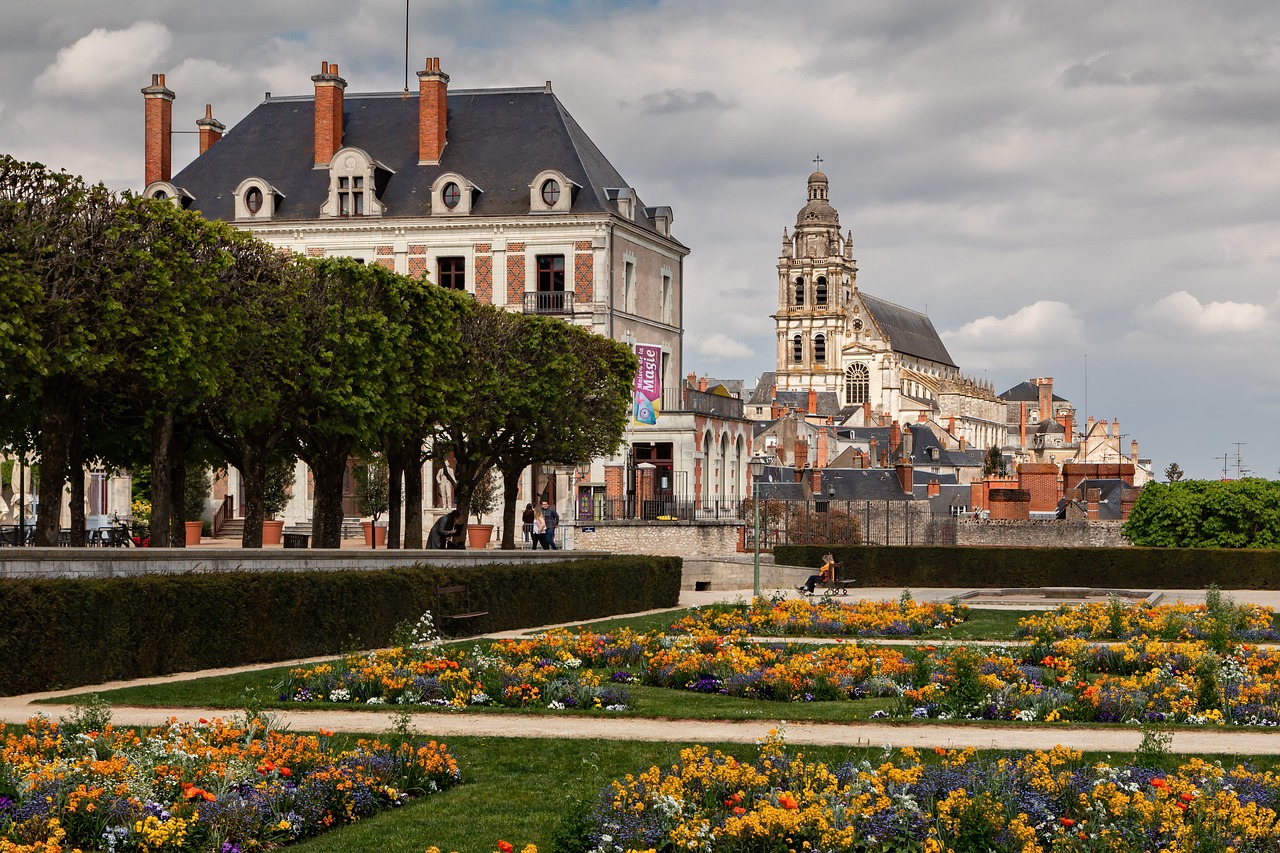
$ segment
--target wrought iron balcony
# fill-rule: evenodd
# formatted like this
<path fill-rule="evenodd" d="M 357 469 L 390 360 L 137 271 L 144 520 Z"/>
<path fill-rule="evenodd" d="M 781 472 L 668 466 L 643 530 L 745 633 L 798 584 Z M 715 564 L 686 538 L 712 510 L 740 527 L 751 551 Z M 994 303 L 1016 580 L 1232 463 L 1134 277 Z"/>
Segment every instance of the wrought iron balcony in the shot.
<path fill-rule="evenodd" d="M 574 293 L 569 291 L 539 291 L 524 294 L 523 312 L 529 314 L 574 314 Z"/>

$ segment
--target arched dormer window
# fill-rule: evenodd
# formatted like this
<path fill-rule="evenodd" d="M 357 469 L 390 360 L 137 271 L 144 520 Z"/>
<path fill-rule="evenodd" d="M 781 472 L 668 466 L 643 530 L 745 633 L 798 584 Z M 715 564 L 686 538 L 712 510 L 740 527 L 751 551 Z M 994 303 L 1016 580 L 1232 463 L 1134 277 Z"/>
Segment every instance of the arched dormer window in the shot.
<path fill-rule="evenodd" d="M 827 279 L 821 275 L 815 282 L 815 306 L 826 306 L 828 301 L 828 294 Z"/>
<path fill-rule="evenodd" d="M 545 170 L 536 176 L 529 185 L 530 195 L 530 212 L 569 212 L 572 208 L 574 197 L 579 186 L 565 177 L 562 173 L 556 170 Z"/>
<path fill-rule="evenodd" d="M 856 363 L 849 366 L 845 372 L 845 401 L 848 406 L 868 402 L 870 398 L 869 370 L 865 364 Z"/>
<path fill-rule="evenodd" d="M 814 339 L 814 362 L 825 363 L 826 357 L 826 337 L 822 334 L 817 334 Z"/>
<path fill-rule="evenodd" d="M 805 304 L 805 292 L 804 279 L 801 277 L 796 277 L 794 287 L 794 305 L 802 308 Z"/>
<path fill-rule="evenodd" d="M 801 335 L 798 334 L 793 337 L 792 344 L 792 356 L 793 362 L 800 363 L 803 359 L 803 341 Z"/>
<path fill-rule="evenodd" d="M 458 173 L 448 172 L 439 176 L 431 185 L 431 216 L 465 216 L 471 213 L 476 194 L 483 191 Z"/>
<path fill-rule="evenodd" d="M 321 217 L 381 217 L 386 209 L 380 200 L 381 193 L 393 172 L 359 148 L 347 147 L 339 150 L 329 162 L 330 182 L 328 199 L 321 209 Z"/>
<path fill-rule="evenodd" d="M 285 196 L 274 187 L 261 178 L 251 177 L 241 182 L 234 192 L 235 220 L 269 220 L 273 218 Z"/>
<path fill-rule="evenodd" d="M 184 189 L 178 187 L 167 181 L 156 181 L 146 187 L 143 192 L 143 197 L 159 200 L 169 200 L 177 206 L 185 209 L 194 201 L 194 197 Z"/>

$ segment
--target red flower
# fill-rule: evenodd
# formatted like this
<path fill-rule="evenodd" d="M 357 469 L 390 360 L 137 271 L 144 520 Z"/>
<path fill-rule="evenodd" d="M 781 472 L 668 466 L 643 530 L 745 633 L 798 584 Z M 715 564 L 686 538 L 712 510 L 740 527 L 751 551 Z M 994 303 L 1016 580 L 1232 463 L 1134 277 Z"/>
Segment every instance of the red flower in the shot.
<path fill-rule="evenodd" d="M 291 777 L 291 770 L 286 767 L 282 767 L 279 770 L 281 776 L 287 777 Z"/>
<path fill-rule="evenodd" d="M 1160 789 L 1167 789 L 1167 782 L 1162 778 L 1154 778 L 1150 784 L 1154 787 Z"/>
<path fill-rule="evenodd" d="M 1194 795 L 1189 792 L 1185 792 L 1180 795 L 1181 800 L 1186 803 L 1190 803 L 1194 799 Z"/>
<path fill-rule="evenodd" d="M 1070 827 L 1074 825 L 1075 821 L 1070 818 L 1064 817 L 1060 819 L 1061 824 L 1065 827 Z"/>
<path fill-rule="evenodd" d="M 513 845 L 505 840 L 499 840 L 496 845 L 501 853 L 513 853 Z"/>

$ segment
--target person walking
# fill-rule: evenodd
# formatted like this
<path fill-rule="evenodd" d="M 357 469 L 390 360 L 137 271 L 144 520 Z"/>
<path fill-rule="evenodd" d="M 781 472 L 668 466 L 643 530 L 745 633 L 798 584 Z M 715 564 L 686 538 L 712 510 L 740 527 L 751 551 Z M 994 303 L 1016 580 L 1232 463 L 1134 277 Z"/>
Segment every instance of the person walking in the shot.
<path fill-rule="evenodd" d="M 533 509 L 533 520 L 531 526 L 532 546 L 532 550 L 537 550 L 540 544 L 543 548 L 547 548 L 546 538 L 546 523 L 545 518 L 540 507 Z"/>
<path fill-rule="evenodd" d="M 532 545 L 532 541 L 534 516 L 534 508 L 532 503 L 527 503 L 522 515 L 522 520 L 524 540 L 524 547 L 529 549 Z"/>
<path fill-rule="evenodd" d="M 559 516 L 557 511 L 545 498 L 541 502 L 541 511 L 545 520 L 546 530 L 544 538 L 544 547 L 550 550 L 558 550 L 555 540 L 556 531 L 559 525 Z"/>

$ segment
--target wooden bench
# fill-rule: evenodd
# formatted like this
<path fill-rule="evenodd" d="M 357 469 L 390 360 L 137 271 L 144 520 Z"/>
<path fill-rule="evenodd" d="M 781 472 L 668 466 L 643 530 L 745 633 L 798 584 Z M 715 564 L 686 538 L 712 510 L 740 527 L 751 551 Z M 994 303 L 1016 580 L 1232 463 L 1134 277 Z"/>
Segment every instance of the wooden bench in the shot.
<path fill-rule="evenodd" d="M 842 562 L 836 562 L 834 566 L 836 578 L 830 581 L 820 581 L 815 585 L 813 593 L 801 593 L 805 595 L 815 595 L 825 592 L 841 595 L 847 595 L 850 587 L 856 585 L 856 579 L 840 577 L 844 567 Z"/>
<path fill-rule="evenodd" d="M 458 627 L 469 624 L 471 621 L 488 615 L 488 610 L 477 610 L 472 607 L 469 594 L 469 586 L 464 584 L 436 586 L 437 607 L 435 614 L 437 625 L 443 633 L 451 633 L 445 630 L 446 626 Z"/>

